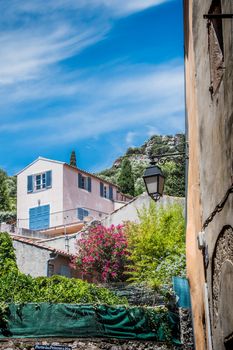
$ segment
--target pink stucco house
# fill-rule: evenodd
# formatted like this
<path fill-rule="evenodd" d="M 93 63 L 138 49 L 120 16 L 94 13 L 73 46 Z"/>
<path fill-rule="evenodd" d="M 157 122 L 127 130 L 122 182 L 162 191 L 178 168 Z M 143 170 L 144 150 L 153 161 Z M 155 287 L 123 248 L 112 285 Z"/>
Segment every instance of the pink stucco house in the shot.
<path fill-rule="evenodd" d="M 89 219 L 101 219 L 124 204 L 132 198 L 122 194 L 117 186 L 92 174 L 63 162 L 39 157 L 17 174 L 17 224 L 19 228 L 27 228 L 33 230 L 41 230 L 56 227 L 69 225 L 78 222 L 82 222 Z"/>

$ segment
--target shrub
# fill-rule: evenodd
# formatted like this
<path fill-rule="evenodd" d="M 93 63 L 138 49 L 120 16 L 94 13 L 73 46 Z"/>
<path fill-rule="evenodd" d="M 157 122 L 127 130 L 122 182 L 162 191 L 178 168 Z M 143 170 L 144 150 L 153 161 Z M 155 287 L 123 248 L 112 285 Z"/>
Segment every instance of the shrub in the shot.
<path fill-rule="evenodd" d="M 171 276 L 176 275 L 183 274 L 185 262 L 184 258 L 185 244 L 185 228 L 183 214 L 183 210 L 181 206 L 177 205 L 170 206 L 166 208 L 161 207 L 157 208 L 155 202 L 151 202 L 149 209 L 145 209 L 139 212 L 140 223 L 127 223 L 125 227 L 125 231 L 128 241 L 128 247 L 131 263 L 128 267 L 129 281 L 133 281 L 142 282 L 146 281 L 151 284 L 155 285 L 171 282 Z M 177 265 L 177 269 L 167 268 L 176 261 Z M 181 257 L 183 257 L 179 264 L 178 262 Z"/>
<path fill-rule="evenodd" d="M 128 253 L 127 252 L 127 242 L 124 234 L 122 225 L 114 226 L 107 228 L 101 225 L 97 225 L 99 226 L 90 228 L 88 232 L 83 234 L 81 239 L 77 241 L 78 248 L 77 255 L 72 262 L 72 266 L 80 271 L 84 278 L 94 281 L 102 282 L 106 282 L 122 280 Z"/>
<path fill-rule="evenodd" d="M 6 233 L 0 233 L 0 312 L 5 303 L 45 302 L 58 303 L 101 303 L 113 305 L 114 304 L 125 304 L 127 303 L 126 299 L 117 297 L 114 293 L 105 288 L 100 287 L 75 278 L 70 279 L 62 276 L 42 277 L 34 278 L 28 275 L 23 274 L 18 270 L 14 250 L 10 236 Z"/>

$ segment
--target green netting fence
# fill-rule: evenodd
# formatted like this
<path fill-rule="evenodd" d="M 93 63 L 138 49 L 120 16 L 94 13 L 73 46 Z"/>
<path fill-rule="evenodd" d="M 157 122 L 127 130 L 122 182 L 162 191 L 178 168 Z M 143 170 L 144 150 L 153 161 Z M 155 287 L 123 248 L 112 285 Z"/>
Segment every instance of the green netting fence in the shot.
<path fill-rule="evenodd" d="M 140 340 L 153 340 L 161 342 L 171 342 L 179 344 L 179 318 L 176 314 L 162 308 L 158 309 L 145 307 L 136 307 L 97 305 L 62 304 L 36 303 L 30 303 L 25 305 L 9 304 L 6 319 L 2 319 L 0 327 L 0 338 L 6 338 L 11 337 L 16 338 L 23 337 L 27 338 L 48 337 L 93 337 L 131 339 Z"/>

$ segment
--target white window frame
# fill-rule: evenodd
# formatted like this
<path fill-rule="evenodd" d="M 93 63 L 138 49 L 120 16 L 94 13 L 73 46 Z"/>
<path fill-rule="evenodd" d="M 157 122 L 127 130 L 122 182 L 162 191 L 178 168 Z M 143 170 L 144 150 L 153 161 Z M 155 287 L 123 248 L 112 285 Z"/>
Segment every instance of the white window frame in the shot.
<path fill-rule="evenodd" d="M 81 178 L 81 189 L 87 190 L 88 188 L 87 177 L 82 175 Z"/>
<path fill-rule="evenodd" d="M 35 192 L 43 190 L 47 188 L 46 185 L 46 172 L 42 172 L 44 173 L 41 173 L 33 175 L 33 179 Z M 39 177 L 39 182 L 38 180 Z"/>

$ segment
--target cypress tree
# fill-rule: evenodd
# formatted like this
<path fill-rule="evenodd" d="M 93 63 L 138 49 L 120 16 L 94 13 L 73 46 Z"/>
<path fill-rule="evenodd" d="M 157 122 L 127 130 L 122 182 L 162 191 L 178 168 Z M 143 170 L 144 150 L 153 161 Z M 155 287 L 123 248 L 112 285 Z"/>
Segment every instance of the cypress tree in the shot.
<path fill-rule="evenodd" d="M 77 167 L 76 159 L 76 155 L 74 149 L 71 153 L 70 160 L 70 165 L 74 167 Z"/>
<path fill-rule="evenodd" d="M 118 184 L 122 193 L 127 194 L 134 196 L 134 178 L 130 161 L 128 158 L 124 158 L 122 162 L 120 175 L 118 179 Z"/>

